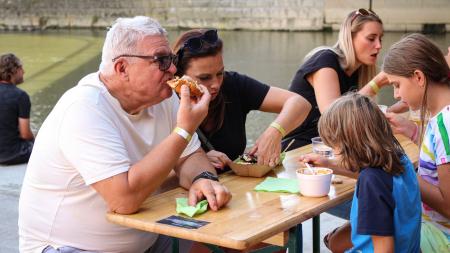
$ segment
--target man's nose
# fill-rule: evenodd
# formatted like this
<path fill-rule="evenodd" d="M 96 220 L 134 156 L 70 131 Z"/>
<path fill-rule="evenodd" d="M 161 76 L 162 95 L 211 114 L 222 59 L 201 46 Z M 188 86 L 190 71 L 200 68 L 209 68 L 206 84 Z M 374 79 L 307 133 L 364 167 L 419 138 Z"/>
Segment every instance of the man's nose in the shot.
<path fill-rule="evenodd" d="M 175 74 L 177 70 L 176 65 L 175 67 L 174 63 L 171 63 L 171 64 L 168 70 L 166 70 L 172 74 Z"/>

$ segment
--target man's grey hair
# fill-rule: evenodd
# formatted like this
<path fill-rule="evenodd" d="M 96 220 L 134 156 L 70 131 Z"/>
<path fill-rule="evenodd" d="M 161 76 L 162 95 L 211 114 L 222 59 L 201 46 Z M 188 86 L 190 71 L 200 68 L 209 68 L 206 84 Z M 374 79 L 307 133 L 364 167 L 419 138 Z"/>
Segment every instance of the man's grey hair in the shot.
<path fill-rule="evenodd" d="M 132 18 L 118 18 L 114 23 L 107 33 L 106 36 L 102 51 L 102 60 L 99 69 L 102 74 L 112 74 L 114 63 L 111 61 L 116 57 L 125 54 L 140 54 L 137 48 L 138 42 L 147 36 L 158 35 L 166 36 L 167 34 L 166 30 L 155 20 L 149 17 L 141 16 L 137 16 Z"/>

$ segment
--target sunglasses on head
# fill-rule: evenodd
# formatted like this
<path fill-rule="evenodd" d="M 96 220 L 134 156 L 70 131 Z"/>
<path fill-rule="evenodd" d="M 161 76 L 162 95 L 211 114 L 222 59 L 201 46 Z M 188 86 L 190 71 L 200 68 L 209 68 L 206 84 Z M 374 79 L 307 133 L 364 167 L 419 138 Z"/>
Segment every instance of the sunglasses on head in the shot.
<path fill-rule="evenodd" d="M 214 45 L 216 44 L 218 40 L 218 36 L 217 31 L 216 29 L 211 29 L 206 31 L 201 35 L 194 37 L 190 38 L 184 42 L 183 46 L 180 48 L 179 52 L 182 51 L 187 48 L 191 52 L 195 53 L 199 51 L 203 48 L 205 42 L 206 43 L 210 45 Z"/>
<path fill-rule="evenodd" d="M 123 57 L 134 57 L 149 60 L 153 62 L 158 62 L 159 66 L 160 71 L 167 71 L 170 67 L 172 63 L 176 66 L 178 59 L 177 55 L 171 54 L 167 55 L 155 56 L 135 55 L 124 54 L 113 58 L 112 62 L 116 61 L 118 58 Z"/>
<path fill-rule="evenodd" d="M 378 17 L 376 13 L 371 10 L 367 10 L 363 8 L 356 10 L 353 15 L 352 19 L 350 23 L 352 24 L 353 22 L 356 18 L 356 17 L 360 15 L 361 16 L 368 16 L 372 15 L 373 16 Z"/>

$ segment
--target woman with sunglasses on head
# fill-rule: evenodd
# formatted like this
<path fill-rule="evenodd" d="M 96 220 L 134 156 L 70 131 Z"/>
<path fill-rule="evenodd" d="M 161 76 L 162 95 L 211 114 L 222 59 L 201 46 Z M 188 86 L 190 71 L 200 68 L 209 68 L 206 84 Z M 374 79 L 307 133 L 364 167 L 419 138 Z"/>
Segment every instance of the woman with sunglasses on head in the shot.
<path fill-rule="evenodd" d="M 332 47 L 319 47 L 313 50 L 305 57 L 305 61 L 295 75 L 289 89 L 301 95 L 311 103 L 312 109 L 307 118 L 300 127 L 294 130 L 283 139 L 283 148 L 295 138 L 295 143 L 289 149 L 300 147 L 311 143 L 311 138 L 318 136 L 317 123 L 323 111 L 336 99 L 348 91 L 361 88 L 359 92 L 364 95 L 374 96 L 380 88 L 388 84 L 384 72 L 375 76 L 375 65 L 382 46 L 381 41 L 383 34 L 382 20 L 374 12 L 363 9 L 359 9 L 348 14 L 341 26 L 336 44 Z"/>
<path fill-rule="evenodd" d="M 275 120 L 267 128 L 256 141 L 250 153 L 257 156 L 259 164 L 274 166 L 279 163 L 282 137 L 300 124 L 305 118 L 311 107 L 309 103 L 302 97 L 292 92 L 278 88 L 269 86 L 247 76 L 235 72 L 225 71 L 222 53 L 223 43 L 217 34 L 217 30 L 194 29 L 184 33 L 176 40 L 173 50 L 178 55 L 177 71 L 176 75 L 180 76 L 187 75 L 207 87 L 212 97 L 207 116 L 199 128 L 206 138 L 202 142 L 209 159 L 218 170 L 223 170 L 230 161 L 235 159 L 245 151 L 246 143 L 245 121 L 248 113 L 252 110 L 257 110 L 279 114 Z"/>

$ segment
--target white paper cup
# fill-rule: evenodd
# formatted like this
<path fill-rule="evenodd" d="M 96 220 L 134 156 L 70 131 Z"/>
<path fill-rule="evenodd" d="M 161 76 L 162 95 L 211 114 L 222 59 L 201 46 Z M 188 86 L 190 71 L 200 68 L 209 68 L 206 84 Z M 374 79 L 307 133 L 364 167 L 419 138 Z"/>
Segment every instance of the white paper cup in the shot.
<path fill-rule="evenodd" d="M 299 185 L 299 189 L 300 193 L 304 196 L 311 197 L 322 197 L 328 195 L 330 188 L 333 172 L 331 169 L 322 167 L 313 167 L 315 174 L 311 174 L 307 168 L 300 168 L 296 170 Z"/>

